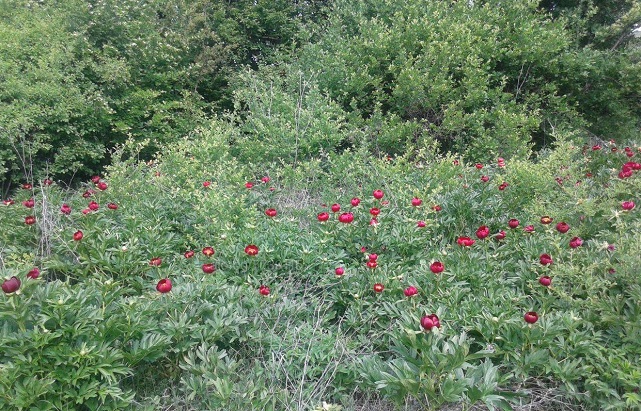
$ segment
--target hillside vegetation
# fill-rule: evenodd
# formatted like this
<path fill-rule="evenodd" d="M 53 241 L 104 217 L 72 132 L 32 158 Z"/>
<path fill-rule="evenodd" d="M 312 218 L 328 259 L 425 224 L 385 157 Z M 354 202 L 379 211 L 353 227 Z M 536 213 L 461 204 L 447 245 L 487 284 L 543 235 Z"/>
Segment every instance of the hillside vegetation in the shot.
<path fill-rule="evenodd" d="M 630 30 L 641 18 L 641 8 L 635 1 L 345 1 L 323 2 L 247 1 L 220 2 L 36 1 L 12 0 L 0 4 L 0 167 L 3 191 L 0 206 L 0 404 L 2 410 L 414 410 L 475 409 L 616 410 L 641 408 L 641 283 L 640 208 L 641 176 L 641 49 Z"/>

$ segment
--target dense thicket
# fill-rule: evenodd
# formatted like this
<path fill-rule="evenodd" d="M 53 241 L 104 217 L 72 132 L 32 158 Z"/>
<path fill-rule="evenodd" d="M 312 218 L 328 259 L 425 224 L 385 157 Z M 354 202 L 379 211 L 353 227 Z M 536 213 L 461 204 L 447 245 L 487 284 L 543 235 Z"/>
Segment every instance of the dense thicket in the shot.
<path fill-rule="evenodd" d="M 295 163 L 302 159 L 358 147 L 377 155 L 413 155 L 424 149 L 453 150 L 479 162 L 498 156 L 528 156 L 532 147 L 547 145 L 560 135 L 622 141 L 638 137 L 640 124 L 641 56 L 638 39 L 633 38 L 630 31 L 641 18 L 641 6 L 633 1 L 604 2 L 599 0 L 502 2 L 498 1 L 316 1 L 292 2 L 281 0 L 210 2 L 204 0 L 55 2 L 51 3 L 11 0 L 0 5 L 0 178 L 6 188 L 11 180 L 40 178 L 46 174 L 62 179 L 94 173 L 109 160 L 109 150 L 127 139 L 152 141 L 142 156 L 150 157 L 163 146 L 205 125 L 213 115 L 236 126 L 228 141 L 234 155 L 244 160 Z"/>
<path fill-rule="evenodd" d="M 46 174 L 67 179 L 78 173 L 82 176 L 95 172 L 109 160 L 108 150 L 129 138 L 152 141 L 149 153 L 195 128 L 208 112 L 231 108 L 228 77 L 244 65 L 256 65 L 276 47 L 294 41 L 301 20 L 317 18 L 323 2 L 255 1 L 208 1 L 198 0 L 144 1 L 118 0 L 43 2 L 20 0 L 7 0 L 0 4 L 0 178 L 6 187 L 11 179 L 29 179 Z"/>

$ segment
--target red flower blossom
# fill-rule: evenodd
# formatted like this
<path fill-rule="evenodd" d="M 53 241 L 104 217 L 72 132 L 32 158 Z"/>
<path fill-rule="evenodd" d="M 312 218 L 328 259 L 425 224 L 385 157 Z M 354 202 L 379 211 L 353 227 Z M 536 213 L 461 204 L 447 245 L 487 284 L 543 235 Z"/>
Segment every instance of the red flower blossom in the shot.
<path fill-rule="evenodd" d="M 188 259 L 191 258 L 195 255 L 195 252 L 193 250 L 189 250 L 184 253 L 184 257 Z"/>
<path fill-rule="evenodd" d="M 5 199 L 7 200 L 3 200 L 3 204 L 6 206 L 9 206 L 14 204 L 15 203 L 14 200 L 10 199 Z"/>
<path fill-rule="evenodd" d="M 490 230 L 488 226 L 482 225 L 476 230 L 476 234 L 477 238 L 482 240 L 489 236 L 490 232 Z"/>
<path fill-rule="evenodd" d="M 246 188 L 249 189 L 253 188 L 254 184 L 251 182 L 247 182 L 245 185 Z"/>
<path fill-rule="evenodd" d="M 475 165 L 476 169 L 481 170 L 483 167 L 484 166 L 480 163 L 476 163 Z"/>
<path fill-rule="evenodd" d="M 499 232 L 495 235 L 495 239 L 499 240 L 503 240 L 506 236 L 506 232 L 503 230 L 499 230 Z"/>
<path fill-rule="evenodd" d="M 255 256 L 258 254 L 259 250 L 259 249 L 256 245 L 250 244 L 251 245 L 247 245 L 244 250 L 247 255 L 251 256 Z"/>
<path fill-rule="evenodd" d="M 441 211 L 442 209 L 443 208 L 439 205 L 434 205 L 433 207 L 432 205 L 432 210 L 436 211 L 437 212 Z"/>
<path fill-rule="evenodd" d="M 83 232 L 80 229 L 73 234 L 73 240 L 76 241 L 81 241 L 84 236 Z"/>
<path fill-rule="evenodd" d="M 550 286 L 552 281 L 550 276 L 541 276 L 539 279 L 539 283 L 544 286 L 546 287 Z"/>
<path fill-rule="evenodd" d="M 439 261 L 434 261 L 430 266 L 430 270 L 435 274 L 439 274 L 443 272 L 444 271 L 444 267 L 443 263 Z"/>
<path fill-rule="evenodd" d="M 31 198 L 22 202 L 23 206 L 24 206 L 27 208 L 32 208 L 35 206 L 35 202 L 33 198 Z"/>
<path fill-rule="evenodd" d="M 460 236 L 457 240 L 458 245 L 466 247 L 472 246 L 475 242 L 475 240 L 473 240 L 469 237 Z"/>
<path fill-rule="evenodd" d="M 556 226 L 557 231 L 558 231 L 561 233 L 566 233 L 568 230 L 569 232 L 570 227 L 567 223 L 563 222 L 559 222 Z"/>
<path fill-rule="evenodd" d="M 533 324 L 537 322 L 539 318 L 537 313 L 533 311 L 532 311 L 525 313 L 524 318 L 525 321 L 530 324 Z"/>
<path fill-rule="evenodd" d="M 543 265 L 550 265 L 554 262 L 553 261 L 550 255 L 545 253 L 540 255 L 540 264 Z"/>
<path fill-rule="evenodd" d="M 345 270 L 344 269 L 343 267 L 337 267 L 335 270 L 335 275 L 337 276 L 341 276 L 343 275 Z"/>
<path fill-rule="evenodd" d="M 410 297 L 412 297 L 418 294 L 418 292 L 417 288 L 413 286 L 408 286 L 404 291 L 404 295 L 409 298 Z"/>
<path fill-rule="evenodd" d="M 88 208 L 92 211 L 97 211 L 99 208 L 99 204 L 97 202 L 93 201 L 92 201 L 88 204 Z"/>
<path fill-rule="evenodd" d="M 83 194 L 83 198 L 88 198 L 92 196 L 95 193 L 94 190 L 88 189 L 90 190 L 86 190 Z"/>
<path fill-rule="evenodd" d="M 327 221 L 329 218 L 329 214 L 326 212 L 322 212 L 317 215 L 317 217 L 318 221 L 323 222 Z"/>
<path fill-rule="evenodd" d="M 266 184 L 267 183 L 271 180 L 269 176 L 265 176 L 263 177 L 262 177 L 261 181 Z"/>
<path fill-rule="evenodd" d="M 213 256 L 215 252 L 214 248 L 210 246 L 207 246 L 202 249 L 202 253 L 206 256 L 209 257 Z"/>
<path fill-rule="evenodd" d="M 345 224 L 348 224 L 353 222 L 354 218 L 353 214 L 349 212 L 345 213 L 343 213 L 339 215 L 338 221 Z"/>
<path fill-rule="evenodd" d="M 369 260 L 366 264 L 367 267 L 371 269 L 373 269 L 377 267 L 377 261 L 373 260 Z"/>
<path fill-rule="evenodd" d="M 635 208 L 635 204 L 634 201 L 625 201 L 621 203 L 622 209 L 625 211 L 629 211 Z"/>
<path fill-rule="evenodd" d="M 373 197 L 376 199 L 380 200 L 384 196 L 384 192 L 382 190 L 378 189 L 373 191 Z"/>
<path fill-rule="evenodd" d="M 27 278 L 32 279 L 36 279 L 40 276 L 40 272 L 39 268 L 35 267 L 29 271 L 26 276 Z"/>
<path fill-rule="evenodd" d="M 352 197 L 351 204 L 354 208 L 355 207 L 359 205 L 361 201 L 358 197 L 354 197 L 353 199 Z"/>
<path fill-rule="evenodd" d="M 426 330 L 427 331 L 431 331 L 432 328 L 440 328 L 440 321 L 437 315 L 435 314 L 431 314 L 422 317 L 420 323 L 422 328 Z"/>
<path fill-rule="evenodd" d="M 270 294 L 270 290 L 269 287 L 265 286 L 266 285 L 261 285 L 259 288 L 259 294 L 263 296 L 267 296 Z"/>
<path fill-rule="evenodd" d="M 21 282 L 18 277 L 14 276 L 10 277 L 12 278 L 6 280 L 2 283 L 1 287 L 4 293 L 9 294 L 15 292 L 20 288 Z"/>
<path fill-rule="evenodd" d="M 162 263 L 162 261 L 160 257 L 155 257 L 151 259 L 149 263 L 150 266 L 155 266 L 157 267 L 161 265 Z"/>
<path fill-rule="evenodd" d="M 412 206 L 417 207 L 421 205 L 422 204 L 422 200 L 416 197 L 414 197 L 411 202 Z"/>
<path fill-rule="evenodd" d="M 489 180 L 489 176 L 485 175 L 481 176 L 480 180 L 483 182 L 488 182 Z"/>
<path fill-rule="evenodd" d="M 213 263 L 207 263 L 202 265 L 202 271 L 206 274 L 210 274 L 214 272 L 215 271 L 215 267 Z"/>
<path fill-rule="evenodd" d="M 270 209 L 265 210 L 265 214 L 269 217 L 274 217 L 278 214 L 277 213 L 276 209 L 272 208 L 268 208 Z"/>
<path fill-rule="evenodd" d="M 113 210 L 117 210 L 119 206 L 115 203 L 111 202 L 107 204 L 108 209 Z"/>
<path fill-rule="evenodd" d="M 421 220 L 417 222 L 417 226 L 418 228 L 422 228 L 426 227 L 426 222 Z"/>
<path fill-rule="evenodd" d="M 101 177 L 97 175 L 95 175 L 91 177 L 91 182 L 94 184 L 96 184 L 100 182 Z"/>
<path fill-rule="evenodd" d="M 547 225 L 548 224 L 549 224 L 554 220 L 548 216 L 542 216 L 540 220 L 541 224 Z"/>
<path fill-rule="evenodd" d="M 380 213 L 380 209 L 376 207 L 372 207 L 369 211 L 371 215 L 375 217 L 379 215 Z"/>
<path fill-rule="evenodd" d="M 331 211 L 335 213 L 339 211 L 340 211 L 341 207 L 340 204 L 339 204 L 336 203 L 331 206 Z"/>
<path fill-rule="evenodd" d="M 211 183 L 210 181 L 204 181 L 202 184 L 204 188 L 206 188 L 210 187 Z"/>
<path fill-rule="evenodd" d="M 509 228 L 514 229 L 518 227 L 520 223 L 519 220 L 515 219 L 510 219 L 508 222 L 508 224 Z"/>
<path fill-rule="evenodd" d="M 579 237 L 574 237 L 570 240 L 569 244 L 571 248 L 576 248 L 580 247 L 583 243 L 583 240 Z"/>
<path fill-rule="evenodd" d="M 28 183 L 24 183 L 23 185 L 22 183 L 22 188 L 26 190 L 31 190 L 33 188 L 32 184 Z"/>
<path fill-rule="evenodd" d="M 31 225 L 35 224 L 36 220 L 36 217 L 34 216 L 26 216 L 24 220 L 24 221 L 26 225 Z"/>
<path fill-rule="evenodd" d="M 47 178 L 45 178 L 42 183 L 45 186 L 49 186 L 53 184 L 53 181 L 51 179 Z"/>
<path fill-rule="evenodd" d="M 509 185 L 508 183 L 504 182 L 503 183 L 499 185 L 498 189 L 501 191 L 505 190 Z"/>
<path fill-rule="evenodd" d="M 374 284 L 373 288 L 376 293 L 380 293 L 383 292 L 384 288 L 383 284 L 379 283 L 375 283 L 377 284 Z"/>
<path fill-rule="evenodd" d="M 505 165 L 505 160 L 503 158 L 499 157 L 497 161 L 498 167 L 500 168 L 504 168 L 506 164 Z"/>
<path fill-rule="evenodd" d="M 529 225 L 525 227 L 524 226 L 524 231 L 528 233 L 531 233 L 535 231 L 535 227 L 533 225 Z"/>
<path fill-rule="evenodd" d="M 170 292 L 172 288 L 172 284 L 170 279 L 166 278 L 165 279 L 161 279 L 158 283 L 156 287 L 156 290 L 161 293 L 166 293 Z"/>
<path fill-rule="evenodd" d="M 108 185 L 104 182 L 99 182 L 96 186 L 99 190 L 103 191 L 107 189 L 108 187 Z"/>

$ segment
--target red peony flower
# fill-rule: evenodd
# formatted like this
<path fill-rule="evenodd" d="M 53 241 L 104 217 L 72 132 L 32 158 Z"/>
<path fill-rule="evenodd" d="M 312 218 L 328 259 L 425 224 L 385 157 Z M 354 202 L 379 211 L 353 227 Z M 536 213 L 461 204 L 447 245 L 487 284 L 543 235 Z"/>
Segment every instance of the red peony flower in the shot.
<path fill-rule="evenodd" d="M 155 257 L 151 259 L 149 263 L 150 266 L 155 266 L 157 267 L 161 265 L 162 261 L 160 257 Z"/>
<path fill-rule="evenodd" d="M 505 166 L 505 160 L 503 158 L 499 157 L 497 163 L 499 168 L 504 168 Z"/>
<path fill-rule="evenodd" d="M 488 226 L 482 225 L 476 230 L 476 234 L 477 238 L 482 240 L 489 236 L 490 232 L 490 230 Z"/>
<path fill-rule="evenodd" d="M 27 208 L 33 208 L 35 206 L 35 202 L 33 198 L 30 198 L 30 199 L 23 201 L 22 204 Z"/>
<path fill-rule="evenodd" d="M 384 192 L 382 190 L 378 189 L 373 191 L 373 197 L 376 199 L 380 200 L 384 196 Z"/>
<path fill-rule="evenodd" d="M 318 221 L 323 222 L 327 221 L 329 218 L 329 214 L 326 212 L 322 212 L 317 215 L 317 217 Z"/>
<path fill-rule="evenodd" d="M 204 181 L 202 184 L 204 188 L 206 188 L 210 187 L 211 183 L 210 181 Z"/>
<path fill-rule="evenodd" d="M 520 223 L 519 220 L 515 219 L 510 219 L 508 222 L 508 224 L 509 228 L 514 229 L 518 227 Z"/>
<path fill-rule="evenodd" d="M 543 265 L 550 265 L 554 262 L 549 254 L 541 254 L 540 257 L 540 264 Z"/>
<path fill-rule="evenodd" d="M 422 200 L 416 197 L 414 197 L 411 202 L 412 206 L 417 207 L 421 205 L 422 204 Z"/>
<path fill-rule="evenodd" d="M 488 182 L 489 180 L 489 176 L 485 175 L 481 176 L 480 180 L 483 182 Z"/>
<path fill-rule="evenodd" d="M 384 288 L 383 284 L 379 283 L 375 283 L 377 284 L 374 284 L 373 288 L 376 293 L 380 293 L 383 292 Z"/>
<path fill-rule="evenodd" d="M 481 170 L 483 167 L 484 166 L 480 163 L 476 163 L 475 165 L 476 169 Z"/>
<path fill-rule="evenodd" d="M 338 221 L 345 224 L 348 224 L 353 222 L 354 218 L 353 214 L 349 212 L 345 213 L 343 213 L 339 215 Z"/>
<path fill-rule="evenodd" d="M 9 206 L 14 204 L 15 203 L 14 200 L 10 199 L 5 199 L 7 200 L 3 200 L 3 204 L 6 206 Z"/>
<path fill-rule="evenodd" d="M 571 248 L 576 248 L 580 247 L 583 243 L 583 240 L 579 237 L 574 237 L 570 240 L 569 244 Z"/>
<path fill-rule="evenodd" d="M 64 215 L 68 215 L 70 214 L 72 210 L 70 206 L 67 204 L 63 204 L 60 209 L 61 213 L 66 214 Z"/>
<path fill-rule="evenodd" d="M 548 224 L 549 224 L 554 220 L 548 216 L 542 216 L 540 220 L 541 224 L 547 225 Z"/>
<path fill-rule="evenodd" d="M 539 318 L 537 313 L 533 311 L 532 311 L 525 313 L 524 318 L 525 321 L 530 324 L 533 324 L 537 322 Z"/>
<path fill-rule="evenodd" d="M 441 211 L 442 209 L 443 208 L 439 205 L 434 205 L 433 207 L 432 205 L 432 210 L 436 211 L 437 212 Z"/>
<path fill-rule="evenodd" d="M 24 221 L 26 225 L 31 225 L 35 224 L 36 220 L 36 217 L 34 216 L 26 216 L 24 220 Z"/>
<path fill-rule="evenodd" d="M 343 275 L 345 270 L 344 269 L 343 267 L 337 267 L 335 270 L 335 275 L 337 276 L 341 276 Z"/>
<path fill-rule="evenodd" d="M 99 208 L 99 204 L 97 202 L 93 201 L 92 201 L 88 204 L 88 208 L 92 211 L 97 211 Z"/>
<path fill-rule="evenodd" d="M 556 226 L 557 231 L 558 231 L 561 233 L 566 233 L 568 230 L 569 232 L 570 227 L 567 223 L 563 222 L 559 222 Z"/>
<path fill-rule="evenodd" d="M 36 279 L 40 276 L 40 272 L 39 268 L 35 267 L 29 271 L 26 276 L 27 278 L 32 279 Z"/>
<path fill-rule="evenodd" d="M 331 206 L 331 211 L 335 213 L 339 211 L 340 211 L 341 207 L 340 204 L 339 204 L 336 203 Z"/>
<path fill-rule="evenodd" d="M 368 255 L 368 259 L 371 261 L 376 261 L 378 259 L 378 255 L 374 253 Z"/>
<path fill-rule="evenodd" d="M 422 328 L 423 328 L 427 331 L 431 331 L 432 328 L 440 328 L 440 321 L 437 315 L 435 314 L 431 314 L 422 317 L 420 323 Z"/>
<path fill-rule="evenodd" d="M 531 233 L 535 231 L 535 227 L 533 225 L 529 225 L 524 227 L 524 231 L 528 233 Z"/>
<path fill-rule="evenodd" d="M 45 186 L 49 186 L 53 184 L 53 181 L 51 179 L 47 178 L 45 178 L 42 183 Z"/>
<path fill-rule="evenodd" d="M 184 253 L 184 257 L 188 259 L 193 257 L 195 254 L 195 252 L 191 250 L 189 250 Z"/>
<path fill-rule="evenodd" d="M 28 183 L 24 183 L 23 185 L 22 183 L 22 188 L 26 190 L 31 190 L 33 188 L 32 184 Z"/>
<path fill-rule="evenodd" d="M 375 218 L 371 218 L 370 222 L 369 223 L 370 226 L 377 226 L 378 224 L 378 220 Z"/>
<path fill-rule="evenodd" d="M 250 244 L 251 245 L 247 245 L 244 250 L 247 255 L 251 256 L 255 256 L 258 254 L 259 250 L 259 249 L 256 245 Z"/>
<path fill-rule="evenodd" d="M 108 209 L 115 210 L 117 210 L 119 206 L 115 203 L 111 202 L 107 204 Z"/>
<path fill-rule="evenodd" d="M 207 263 L 202 265 L 202 271 L 206 274 L 210 274 L 214 272 L 215 271 L 215 267 L 213 263 Z"/>
<path fill-rule="evenodd" d="M 21 284 L 21 282 L 18 277 L 14 276 L 13 275 L 10 279 L 6 280 L 2 283 L 1 287 L 4 293 L 9 294 L 15 292 L 20 288 Z"/>
<path fill-rule="evenodd" d="M 498 189 L 501 191 L 505 190 L 509 185 L 508 183 L 504 182 L 503 183 L 499 185 Z"/>
<path fill-rule="evenodd" d="M 408 286 L 404 291 L 404 295 L 409 298 L 410 297 L 412 297 L 418 294 L 418 292 L 417 288 L 413 286 Z"/>
<path fill-rule="evenodd" d="M 361 200 L 359 198 L 355 197 L 353 199 L 352 197 L 351 204 L 354 208 L 355 207 L 359 205 Z"/>
<path fill-rule="evenodd" d="M 253 188 L 254 184 L 251 182 L 247 182 L 245 185 L 246 188 L 249 189 Z"/>
<path fill-rule="evenodd" d="M 103 191 L 107 189 L 108 187 L 108 185 L 104 182 L 99 182 L 96 186 L 99 190 Z"/>
<path fill-rule="evenodd" d="M 170 279 L 166 278 L 165 279 L 161 279 L 158 283 L 156 287 L 157 291 L 164 294 L 170 292 L 172 288 L 172 284 Z"/>
<path fill-rule="evenodd" d="M 622 209 L 625 211 L 629 211 L 635 208 L 635 204 L 634 201 L 625 201 L 621 203 Z"/>
<path fill-rule="evenodd" d="M 261 178 L 262 183 L 263 183 L 267 184 L 266 183 L 270 182 L 271 178 L 269 176 L 265 176 Z"/>
<path fill-rule="evenodd" d="M 380 209 L 376 207 L 374 207 L 369 210 L 369 211 L 371 215 L 375 217 L 379 215 L 380 213 Z"/>
<path fill-rule="evenodd" d="M 458 245 L 466 247 L 472 246 L 475 242 L 475 240 L 473 240 L 469 237 L 462 237 L 464 236 L 460 237 L 457 240 Z"/>
<path fill-rule="evenodd" d="M 439 274 L 443 272 L 444 271 L 444 267 L 443 263 L 439 261 L 434 261 L 430 266 L 430 270 L 435 274 Z"/>
<path fill-rule="evenodd" d="M 377 267 L 377 261 L 373 260 L 369 260 L 366 264 L 367 267 L 371 269 L 373 269 Z"/>
<path fill-rule="evenodd" d="M 264 296 L 268 296 L 270 294 L 270 290 L 269 287 L 265 286 L 266 285 L 261 285 L 259 288 L 259 294 L 260 294 Z"/>
<path fill-rule="evenodd" d="M 503 230 L 499 230 L 499 232 L 495 235 L 495 239 L 499 240 L 503 240 L 506 236 L 506 232 Z"/>
<path fill-rule="evenodd" d="M 539 283 L 544 286 L 546 287 L 550 286 L 552 281 L 550 276 L 543 276 L 539 278 Z"/>
<path fill-rule="evenodd" d="M 426 227 L 426 222 L 421 220 L 417 222 L 417 226 L 418 228 L 422 228 Z"/>
<path fill-rule="evenodd" d="M 95 193 L 94 190 L 88 189 L 90 190 L 86 190 L 83 194 L 83 198 L 88 198 L 92 196 Z"/>
<path fill-rule="evenodd" d="M 207 246 L 202 249 L 202 253 L 206 256 L 209 257 L 213 256 L 215 252 L 214 248 L 210 246 Z"/>
<path fill-rule="evenodd" d="M 269 217 L 276 217 L 277 213 L 276 209 L 272 208 L 269 208 L 265 210 L 265 215 L 267 215 Z"/>
<path fill-rule="evenodd" d="M 91 182 L 94 184 L 98 184 L 100 181 L 101 177 L 97 175 L 91 177 Z"/>

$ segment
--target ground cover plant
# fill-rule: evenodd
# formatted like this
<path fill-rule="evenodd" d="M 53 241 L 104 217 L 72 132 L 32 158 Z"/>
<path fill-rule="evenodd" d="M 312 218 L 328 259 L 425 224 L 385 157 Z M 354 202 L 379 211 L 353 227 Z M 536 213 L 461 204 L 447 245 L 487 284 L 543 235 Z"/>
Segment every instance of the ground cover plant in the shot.
<path fill-rule="evenodd" d="M 505 409 L 535 402 L 542 392 L 550 392 L 567 404 L 594 409 L 634 409 L 641 403 L 639 392 L 640 317 L 639 242 L 639 146 L 619 147 L 613 141 L 584 147 L 561 141 L 555 151 L 541 152 L 536 161 L 498 159 L 488 164 L 471 164 L 455 157 L 424 153 L 422 159 L 372 158 L 367 151 L 343 153 L 280 168 L 240 163 L 229 154 L 223 126 L 165 151 L 153 163 L 136 160 L 143 144 L 131 142 L 113 155 L 117 159 L 104 175 L 95 177 L 80 190 L 69 191 L 48 180 L 21 186 L 0 208 L 2 289 L 0 301 L 0 405 L 4 409 L 340 409 L 357 409 L 353 399 L 374 396 L 412 409 L 436 409 L 449 404 Z"/>

